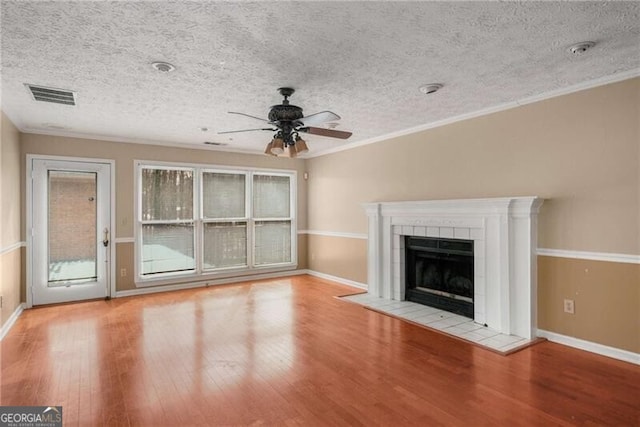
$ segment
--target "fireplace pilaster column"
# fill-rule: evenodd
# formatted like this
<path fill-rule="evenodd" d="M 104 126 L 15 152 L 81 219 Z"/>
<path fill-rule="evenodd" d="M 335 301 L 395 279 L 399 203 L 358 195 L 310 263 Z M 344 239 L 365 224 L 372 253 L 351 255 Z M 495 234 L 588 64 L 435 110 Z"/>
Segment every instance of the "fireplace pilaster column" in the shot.
<path fill-rule="evenodd" d="M 383 277 L 381 260 L 382 256 L 382 226 L 381 205 L 378 203 L 367 203 L 363 205 L 368 218 L 368 260 L 367 273 L 368 293 L 379 297 L 383 296 L 381 282 Z"/>

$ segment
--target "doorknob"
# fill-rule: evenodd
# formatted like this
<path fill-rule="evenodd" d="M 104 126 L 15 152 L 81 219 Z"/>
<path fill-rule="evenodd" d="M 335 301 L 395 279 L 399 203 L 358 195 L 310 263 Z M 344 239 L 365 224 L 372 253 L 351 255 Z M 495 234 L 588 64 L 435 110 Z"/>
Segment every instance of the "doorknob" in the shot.
<path fill-rule="evenodd" d="M 102 242 L 105 247 L 107 247 L 109 243 L 109 232 L 108 228 L 105 228 L 103 232 L 103 242 Z"/>

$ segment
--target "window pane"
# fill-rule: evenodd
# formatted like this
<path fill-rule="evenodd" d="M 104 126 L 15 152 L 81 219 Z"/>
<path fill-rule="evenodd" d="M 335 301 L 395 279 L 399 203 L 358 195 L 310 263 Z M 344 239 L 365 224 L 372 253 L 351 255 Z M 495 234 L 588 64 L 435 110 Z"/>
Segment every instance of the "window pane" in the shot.
<path fill-rule="evenodd" d="M 147 224 L 142 226 L 143 253 L 142 254 L 142 274 L 148 274 L 172 272 L 195 270 L 194 251 L 194 228 L 192 224 Z"/>
<path fill-rule="evenodd" d="M 215 173 L 205 172 L 203 175 L 203 210 L 205 218 L 245 218 L 245 175 L 226 173 Z"/>
<path fill-rule="evenodd" d="M 93 172 L 83 172 L 49 171 L 49 191 L 48 195 L 49 211 L 48 223 L 49 265 L 49 275 L 48 279 L 50 286 L 65 284 L 69 282 L 85 282 L 97 279 L 96 263 L 97 249 L 96 217 L 97 175 Z"/>
<path fill-rule="evenodd" d="M 247 226 L 246 222 L 226 222 L 222 223 L 204 223 L 204 247 L 203 262 L 204 268 L 221 268 L 237 266 L 245 266 L 247 263 Z"/>
<path fill-rule="evenodd" d="M 178 220 L 193 219 L 193 170 L 142 169 L 142 220 Z"/>
<path fill-rule="evenodd" d="M 291 262 L 291 221 L 256 221 L 255 226 L 255 264 L 258 265 L 282 263 Z"/>
<path fill-rule="evenodd" d="M 290 177 L 285 176 L 253 175 L 253 209 L 255 218 L 289 218 L 291 215 L 290 202 Z"/>

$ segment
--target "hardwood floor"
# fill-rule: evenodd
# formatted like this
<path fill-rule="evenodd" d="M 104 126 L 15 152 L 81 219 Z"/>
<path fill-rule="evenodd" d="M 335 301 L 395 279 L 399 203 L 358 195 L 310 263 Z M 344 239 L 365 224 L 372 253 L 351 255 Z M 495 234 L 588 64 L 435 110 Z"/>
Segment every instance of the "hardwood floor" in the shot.
<path fill-rule="evenodd" d="M 0 405 L 63 405 L 64 425 L 386 425 L 523 425 L 640 425 L 640 370 L 638 366 L 547 342 L 534 346 L 506 357 L 340 300 L 333 296 L 354 292 L 351 288 L 306 276 L 26 310 L 2 343 Z"/>

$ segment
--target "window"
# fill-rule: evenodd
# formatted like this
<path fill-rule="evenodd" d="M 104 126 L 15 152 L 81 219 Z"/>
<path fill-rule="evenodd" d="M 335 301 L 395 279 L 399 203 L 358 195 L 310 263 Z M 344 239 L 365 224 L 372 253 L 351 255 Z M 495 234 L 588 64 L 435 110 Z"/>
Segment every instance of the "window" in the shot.
<path fill-rule="evenodd" d="M 291 262 L 291 226 L 292 222 L 290 200 L 290 178 L 286 176 L 281 176 L 253 174 L 253 212 L 255 232 L 255 264 L 258 265 Z"/>
<path fill-rule="evenodd" d="M 153 168 L 142 168 L 141 172 L 142 192 L 141 216 L 142 250 L 142 275 L 165 273 L 188 272 L 195 270 L 194 246 L 194 233 L 195 227 L 193 203 L 193 171 L 181 169 Z"/>
<path fill-rule="evenodd" d="M 277 172 L 212 168 L 138 164 L 138 231 L 137 248 L 139 277 L 144 280 L 176 275 L 221 274 L 226 272 L 289 267 L 295 264 L 295 174 L 291 172 Z"/>
<path fill-rule="evenodd" d="M 247 266 L 247 234 L 248 219 L 246 205 L 246 174 L 242 173 L 210 172 L 206 171 L 202 173 L 203 192 L 203 240 L 204 244 L 203 253 L 203 269 L 212 269 L 243 266 Z"/>

